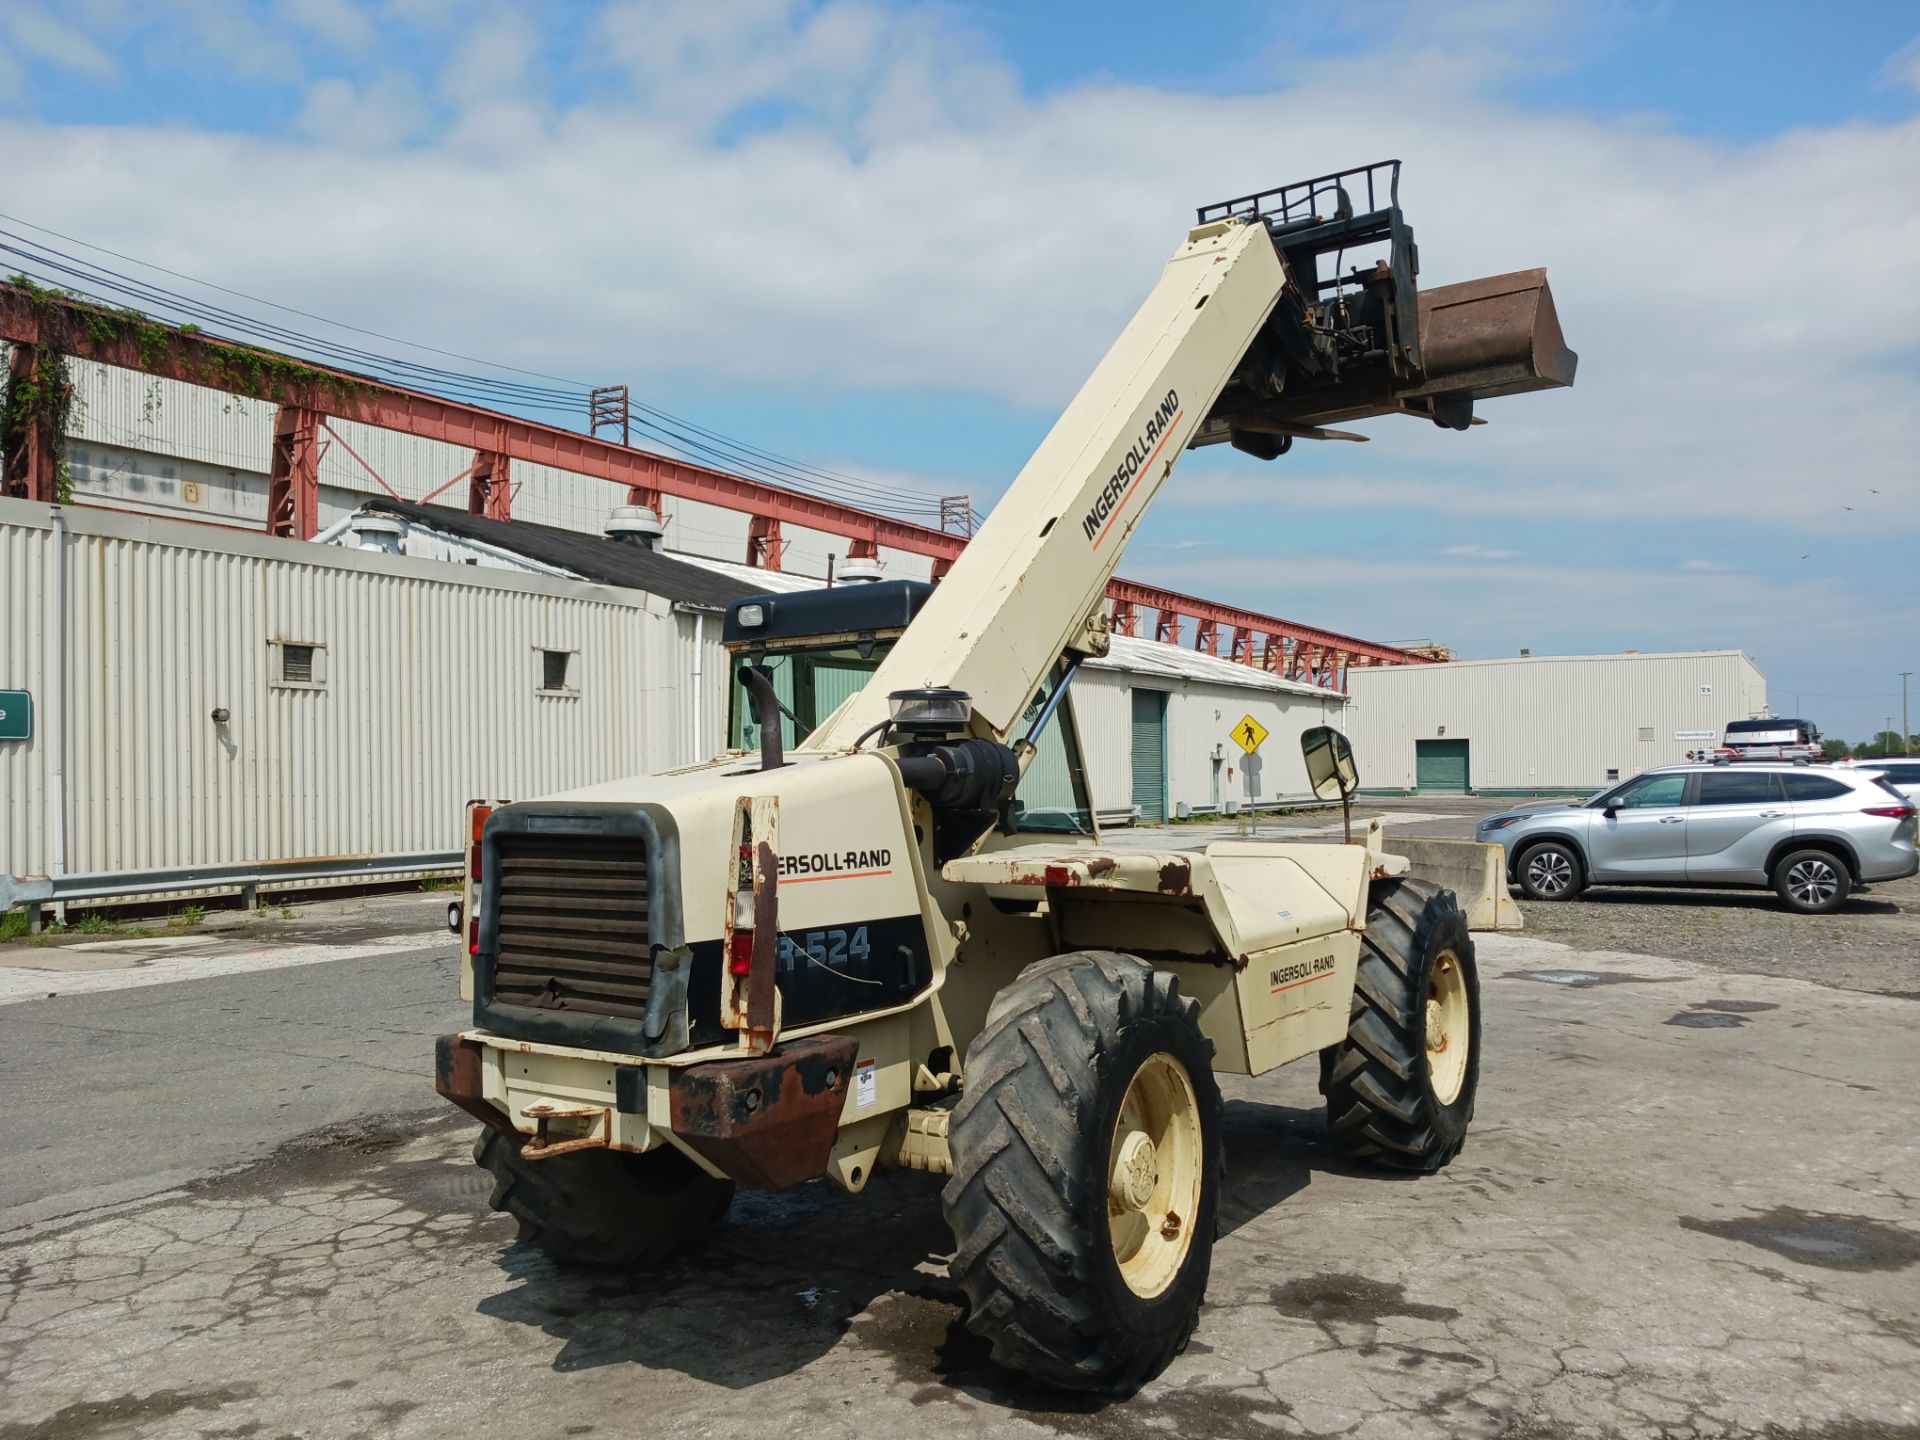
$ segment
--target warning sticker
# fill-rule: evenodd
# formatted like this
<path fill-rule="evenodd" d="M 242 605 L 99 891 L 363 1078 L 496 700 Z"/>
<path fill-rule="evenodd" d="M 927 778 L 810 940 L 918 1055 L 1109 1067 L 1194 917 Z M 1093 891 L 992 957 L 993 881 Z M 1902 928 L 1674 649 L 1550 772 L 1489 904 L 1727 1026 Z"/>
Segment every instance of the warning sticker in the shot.
<path fill-rule="evenodd" d="M 855 1109 L 869 1108 L 877 1101 L 876 1064 L 874 1060 L 859 1061 L 856 1067 L 855 1088 Z"/>

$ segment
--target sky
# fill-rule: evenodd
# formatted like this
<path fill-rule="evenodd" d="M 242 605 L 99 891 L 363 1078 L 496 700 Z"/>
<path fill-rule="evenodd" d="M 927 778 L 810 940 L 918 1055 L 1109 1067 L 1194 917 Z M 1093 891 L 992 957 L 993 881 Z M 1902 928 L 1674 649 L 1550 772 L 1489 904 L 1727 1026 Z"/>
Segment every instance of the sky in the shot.
<path fill-rule="evenodd" d="M 0 0 L 0 212 L 251 294 L 506 365 L 632 387 L 637 398 L 771 450 L 920 492 L 997 496 L 1125 323 L 1201 203 L 1390 156 L 1405 161 L 1402 198 L 1429 285 L 1544 264 L 1580 371 L 1573 390 L 1489 401 L 1464 435 L 1405 418 L 1367 421 L 1368 445 L 1305 445 L 1270 465 L 1217 447 L 1186 458 L 1126 554 L 1126 575 L 1380 641 L 1442 640 L 1464 657 L 1726 647 L 1747 650 L 1768 676 L 1772 706 L 1854 739 L 1899 722 L 1900 673 L 1920 666 L 1920 4 L 1603 0 L 1107 3 L 635 0 L 540 4 L 482 0 Z"/>

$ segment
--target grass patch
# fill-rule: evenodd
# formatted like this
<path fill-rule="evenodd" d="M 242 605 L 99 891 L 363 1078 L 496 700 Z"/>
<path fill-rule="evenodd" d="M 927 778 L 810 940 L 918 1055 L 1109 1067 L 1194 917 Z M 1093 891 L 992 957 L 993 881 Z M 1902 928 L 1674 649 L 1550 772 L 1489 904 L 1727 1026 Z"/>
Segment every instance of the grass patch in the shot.
<path fill-rule="evenodd" d="M 110 933 L 114 928 L 104 913 L 96 911 L 87 913 L 74 928 L 81 934 L 94 935 Z"/>
<path fill-rule="evenodd" d="M 26 935 L 29 929 L 28 919 L 24 910 L 11 909 L 0 915 L 0 941 L 8 942 L 15 941 Z"/>

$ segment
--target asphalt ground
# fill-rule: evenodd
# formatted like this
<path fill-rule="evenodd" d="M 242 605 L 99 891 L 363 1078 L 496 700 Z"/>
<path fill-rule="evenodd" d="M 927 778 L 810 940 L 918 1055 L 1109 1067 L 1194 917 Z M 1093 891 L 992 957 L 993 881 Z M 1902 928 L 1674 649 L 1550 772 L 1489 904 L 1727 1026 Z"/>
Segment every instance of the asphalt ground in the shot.
<path fill-rule="evenodd" d="M 1158 1436 L 1374 1435 L 1920 1437 L 1920 1012 L 1889 955 L 1797 970 L 1761 945 L 1814 956 L 1835 942 L 1774 925 L 1764 896 L 1687 903 L 1660 891 L 1623 901 L 1527 908 L 1528 932 L 1478 937 L 1485 1023 L 1479 1108 L 1466 1151 L 1437 1177 L 1390 1179 L 1346 1166 L 1330 1150 L 1311 1066 L 1225 1084 L 1228 1172 L 1209 1298 L 1194 1345 L 1158 1380 L 1124 1404 L 1061 1399 L 990 1368 L 948 1280 L 935 1181 L 885 1176 L 854 1198 L 814 1185 L 778 1196 L 745 1195 L 701 1250 L 643 1276 L 565 1273 L 517 1243 L 466 1155 L 474 1127 L 431 1094 L 430 1036 L 463 1023 L 439 894 L 304 906 L 295 918 L 177 939 L 0 951 L 0 1440 L 198 1436 L 903 1435 L 942 1426 L 985 1435 Z M 1474 807 L 1386 806 L 1407 830 L 1470 826 Z M 1632 947 L 1545 934 L 1555 923 L 1627 926 Z M 1772 941 L 1701 941 L 1698 916 Z M 1836 917 L 1847 928 L 1904 924 L 1898 908 Z"/>

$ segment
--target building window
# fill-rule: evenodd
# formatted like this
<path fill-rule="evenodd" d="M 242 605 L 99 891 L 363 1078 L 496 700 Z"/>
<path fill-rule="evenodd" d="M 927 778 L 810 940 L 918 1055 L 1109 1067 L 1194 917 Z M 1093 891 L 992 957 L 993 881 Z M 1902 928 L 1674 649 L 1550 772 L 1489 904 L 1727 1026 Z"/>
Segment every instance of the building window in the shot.
<path fill-rule="evenodd" d="M 1647 727 L 1643 726 L 1638 728 L 1638 737 L 1641 742 L 1652 742 L 1655 738 L 1655 731 L 1654 727 Z"/>
<path fill-rule="evenodd" d="M 320 643 L 277 640 L 270 642 L 269 684 L 274 688 L 312 690 L 323 689 L 326 685 L 326 647 Z"/>
<path fill-rule="evenodd" d="M 538 651 L 541 665 L 539 691 L 544 694 L 578 694 L 575 668 L 576 652 L 543 649 Z"/>

